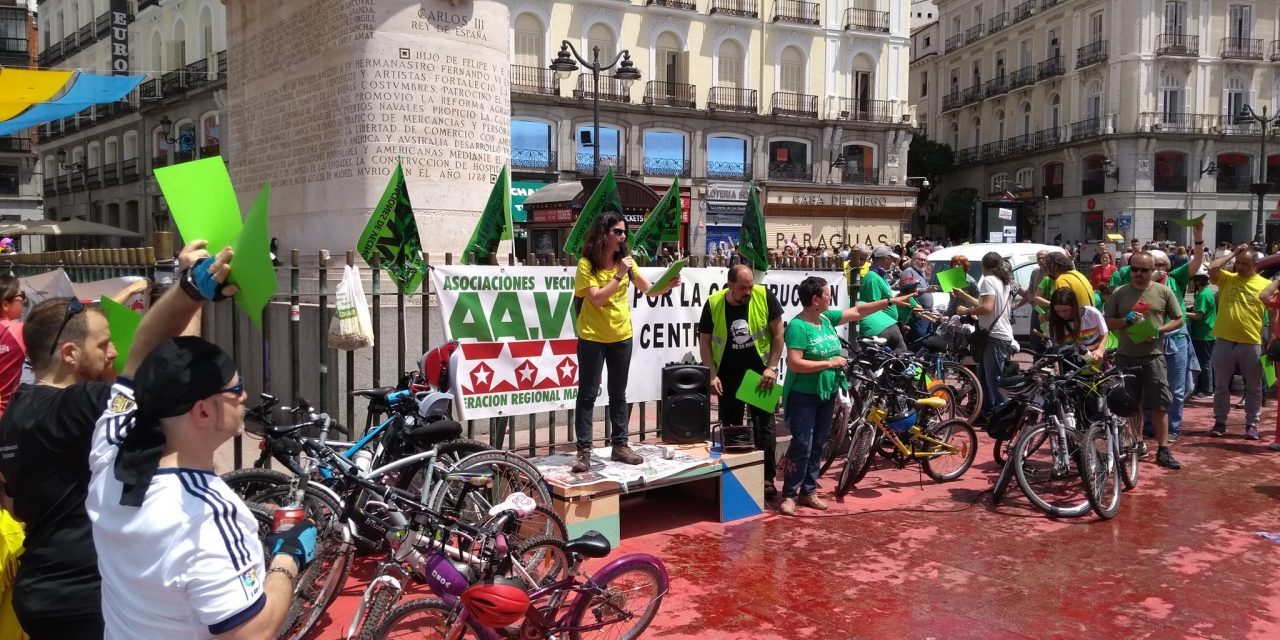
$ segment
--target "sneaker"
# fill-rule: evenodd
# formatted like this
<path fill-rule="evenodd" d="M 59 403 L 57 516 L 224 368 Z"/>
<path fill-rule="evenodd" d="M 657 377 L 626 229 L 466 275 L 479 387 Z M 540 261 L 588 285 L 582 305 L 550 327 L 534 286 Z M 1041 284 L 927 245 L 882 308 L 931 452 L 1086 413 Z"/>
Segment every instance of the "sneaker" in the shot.
<path fill-rule="evenodd" d="M 575 461 L 571 468 L 571 472 L 576 473 L 582 473 L 588 471 L 590 465 L 591 453 L 591 449 L 578 449 Z"/>
<path fill-rule="evenodd" d="M 1245 402 L 1244 398 L 1242 398 L 1232 406 L 1235 408 L 1238 409 L 1244 409 L 1245 407 Z"/>
<path fill-rule="evenodd" d="M 825 512 L 829 508 L 826 502 L 824 501 L 815 494 L 808 495 L 802 496 L 797 500 L 797 504 Z"/>
<path fill-rule="evenodd" d="M 1245 433 L 1245 438 L 1248 440 L 1259 440 L 1259 434 L 1257 426 L 1251 426 L 1246 426 Z"/>
<path fill-rule="evenodd" d="M 1173 457 L 1169 448 L 1167 447 L 1159 447 L 1156 457 L 1156 465 L 1173 470 L 1181 469 L 1181 464 Z"/>
<path fill-rule="evenodd" d="M 1224 436 L 1226 432 L 1226 428 L 1225 424 L 1221 423 L 1215 423 L 1211 430 L 1210 429 L 1209 435 L 1213 437 L 1220 437 Z"/>
<path fill-rule="evenodd" d="M 1173 444 L 1177 442 L 1181 438 L 1181 434 L 1176 432 L 1170 432 L 1167 437 L 1167 441 L 1169 444 Z"/>
<path fill-rule="evenodd" d="M 781 503 L 779 507 L 779 512 L 784 515 L 791 516 L 796 515 L 797 504 L 795 498 L 785 498 Z"/>
<path fill-rule="evenodd" d="M 1139 458 L 1146 457 L 1149 453 L 1145 442 L 1138 442 L 1132 446 L 1131 450 L 1135 452 Z"/>
<path fill-rule="evenodd" d="M 1272 451 L 1280 451 L 1280 441 L 1277 441 L 1270 444 L 1267 448 Z"/>
<path fill-rule="evenodd" d="M 612 447 L 611 459 L 629 465 L 639 465 L 645 461 L 641 456 L 637 454 L 629 447 L 625 445 L 616 445 Z"/>

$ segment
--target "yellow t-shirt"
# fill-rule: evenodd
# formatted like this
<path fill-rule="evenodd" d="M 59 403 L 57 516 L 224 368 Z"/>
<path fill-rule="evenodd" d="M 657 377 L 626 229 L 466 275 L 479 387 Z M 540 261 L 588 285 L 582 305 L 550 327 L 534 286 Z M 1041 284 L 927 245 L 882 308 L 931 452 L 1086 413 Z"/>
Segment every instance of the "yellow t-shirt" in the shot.
<path fill-rule="evenodd" d="M 1059 275 L 1053 282 L 1053 288 L 1055 291 L 1060 288 L 1068 288 L 1072 290 L 1077 299 L 1079 306 L 1083 309 L 1094 305 L 1093 292 L 1092 286 L 1084 275 L 1077 271 L 1073 270 Z"/>
<path fill-rule="evenodd" d="M 1266 308 L 1259 296 L 1269 283 L 1267 279 L 1256 274 L 1247 280 L 1242 278 L 1235 273 L 1223 270 L 1219 272 L 1217 282 L 1218 288 L 1218 313 L 1213 332 L 1215 338 L 1246 344 L 1262 344 L 1261 334 Z"/>
<path fill-rule="evenodd" d="M 624 276 L 617 289 L 609 298 L 603 306 L 598 307 L 586 298 L 586 292 L 591 287 L 603 288 L 611 281 L 617 270 L 598 270 L 593 275 L 590 261 L 583 257 L 579 261 L 575 279 L 575 296 L 582 298 L 577 319 L 578 338 L 603 343 L 615 343 L 632 337 L 632 326 L 630 312 L 629 292 L 630 280 L 629 273 Z"/>
<path fill-rule="evenodd" d="M 24 532 L 22 526 L 5 511 L 0 509 L 0 638 L 18 640 L 26 638 L 15 615 L 12 604 L 13 595 L 13 585 L 18 565 L 18 559 L 23 551 Z"/>

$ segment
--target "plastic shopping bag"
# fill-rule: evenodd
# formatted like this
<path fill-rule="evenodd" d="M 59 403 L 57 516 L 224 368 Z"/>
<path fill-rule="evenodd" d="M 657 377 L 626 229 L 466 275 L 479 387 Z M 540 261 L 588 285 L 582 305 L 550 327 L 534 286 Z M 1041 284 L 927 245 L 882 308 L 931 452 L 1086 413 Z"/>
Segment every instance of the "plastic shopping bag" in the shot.
<path fill-rule="evenodd" d="M 335 312 L 329 329 L 328 340 L 329 347 L 341 350 L 353 350 L 373 346 L 374 338 L 370 314 L 358 268 L 354 266 L 345 266 L 343 279 L 337 287 Z"/>

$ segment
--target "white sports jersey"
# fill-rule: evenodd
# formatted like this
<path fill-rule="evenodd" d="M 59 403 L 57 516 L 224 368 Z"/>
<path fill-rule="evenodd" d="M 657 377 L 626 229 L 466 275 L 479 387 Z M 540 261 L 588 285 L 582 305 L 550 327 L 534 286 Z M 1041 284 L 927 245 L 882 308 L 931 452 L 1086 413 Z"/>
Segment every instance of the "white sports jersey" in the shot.
<path fill-rule="evenodd" d="M 134 425 L 135 405 L 131 388 L 122 381 L 114 385 L 108 407 L 96 424 L 89 461 L 92 474 L 86 505 L 91 521 L 102 581 L 102 604 L 107 640 L 170 640 L 205 639 L 235 628 L 258 613 L 265 606 L 263 550 L 255 518 L 241 500 L 213 472 L 165 467 L 157 470 L 140 508 L 119 505 L 124 485 L 115 478 L 114 467 L 119 445 Z"/>

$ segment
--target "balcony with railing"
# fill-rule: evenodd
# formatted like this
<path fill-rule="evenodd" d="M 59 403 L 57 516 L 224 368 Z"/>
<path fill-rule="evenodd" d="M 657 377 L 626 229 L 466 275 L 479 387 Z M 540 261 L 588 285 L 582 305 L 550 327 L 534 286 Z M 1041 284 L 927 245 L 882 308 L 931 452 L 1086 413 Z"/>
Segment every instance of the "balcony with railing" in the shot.
<path fill-rule="evenodd" d="M 46 195 L 56 194 L 58 190 L 58 181 L 56 177 L 46 177 L 43 181 L 43 193 Z"/>
<path fill-rule="evenodd" d="M 151 164 L 152 170 L 165 167 L 171 164 L 168 154 L 163 154 L 161 155 L 153 156 Z"/>
<path fill-rule="evenodd" d="M 622 155 L 604 154 L 600 154 L 599 172 L 602 176 L 609 168 L 613 168 L 616 174 L 624 174 L 626 166 L 625 159 Z M 576 160 L 576 172 L 581 173 L 588 174 L 593 172 L 594 158 L 592 153 L 588 153 L 578 152 Z"/>
<path fill-rule="evenodd" d="M 821 5 L 817 3 L 794 0 L 774 0 L 773 11 L 773 22 L 786 22 L 807 25 L 820 25 L 820 15 Z"/>
<path fill-rule="evenodd" d="M 712 179 L 740 181 L 750 181 L 752 178 L 752 166 L 750 163 L 740 162 L 708 161 L 706 170 L 707 178 Z"/>
<path fill-rule="evenodd" d="M 982 87 L 978 85 L 974 85 L 963 90 L 961 97 L 961 105 L 967 105 L 982 101 Z"/>
<path fill-rule="evenodd" d="M 841 174 L 840 181 L 842 184 L 863 185 L 879 185 L 879 172 L 878 168 L 859 168 L 846 165 L 841 168 Z"/>
<path fill-rule="evenodd" d="M 1165 56 L 1199 56 L 1199 36 L 1184 34 L 1162 34 L 1157 37 L 1155 54 Z"/>
<path fill-rule="evenodd" d="M 209 73 L 209 62 L 208 58 L 203 58 L 185 66 L 184 71 L 187 87 L 192 89 L 200 87 L 211 81 Z"/>
<path fill-rule="evenodd" d="M 890 12 L 851 7 L 846 10 L 845 19 L 845 30 L 875 32 L 888 33 L 890 29 Z"/>
<path fill-rule="evenodd" d="M 788 92 L 774 92 L 771 101 L 771 113 L 778 115 L 805 118 L 818 118 L 817 95 L 811 95 Z"/>
<path fill-rule="evenodd" d="M 688 84 L 658 81 L 654 80 L 647 83 L 645 95 L 643 99 L 645 104 L 670 107 L 692 109 L 696 108 L 696 86 Z"/>
<path fill-rule="evenodd" d="M 1103 40 L 1099 40 L 1086 45 L 1077 49 L 1077 69 L 1104 62 L 1108 59 L 1108 54 L 1107 41 Z"/>
<path fill-rule="evenodd" d="M 203 158 L 220 156 L 220 143 L 215 142 L 214 144 L 199 147 L 199 157 Z"/>
<path fill-rule="evenodd" d="M 691 168 L 689 159 L 645 157 L 642 171 L 645 176 L 689 178 L 691 174 Z"/>
<path fill-rule="evenodd" d="M 140 176 L 137 157 L 121 161 L 120 168 L 122 182 L 130 182 L 138 180 Z"/>
<path fill-rule="evenodd" d="M 1035 149 L 1034 140 L 1034 134 L 1028 133 L 1010 138 L 1006 142 L 1006 150 L 1007 155 L 1018 155 L 1031 152 Z"/>
<path fill-rule="evenodd" d="M 981 146 L 981 155 L 984 161 L 994 161 L 1004 158 L 1008 153 L 1008 141 L 1005 140 L 989 142 Z"/>
<path fill-rule="evenodd" d="M 975 145 L 958 151 L 955 155 L 955 159 L 956 163 L 962 165 L 971 164 L 977 162 L 981 159 L 981 148 Z"/>
<path fill-rule="evenodd" d="M 836 103 L 836 119 L 864 122 L 885 123 L 894 123 L 894 102 L 885 100 L 869 100 L 846 98 L 839 98 Z"/>
<path fill-rule="evenodd" d="M 1041 10 L 1045 10 L 1057 5 L 1065 1 L 1066 0 L 1041 0 L 1040 5 Z"/>
<path fill-rule="evenodd" d="M 182 93 L 187 86 L 187 78 L 184 70 L 179 69 L 165 73 L 161 77 L 161 92 L 163 96 L 173 96 Z"/>
<path fill-rule="evenodd" d="M 0 66 L 8 66 L 12 67 L 25 68 L 29 66 L 28 40 L 24 37 L 0 37 Z"/>
<path fill-rule="evenodd" d="M 1235 114 L 1216 116 L 1215 121 L 1210 127 L 1210 133 L 1216 135 L 1239 136 L 1257 136 L 1261 135 L 1260 125 L 1250 117 Z"/>
<path fill-rule="evenodd" d="M 87 168 L 84 173 L 84 177 L 88 188 L 98 188 L 102 186 L 103 182 L 100 167 L 94 167 Z"/>
<path fill-rule="evenodd" d="M 1221 40 L 1220 56 L 1224 59 L 1263 60 L 1263 40 L 1233 37 L 1228 37 Z"/>
<path fill-rule="evenodd" d="M 60 42 L 58 43 L 53 43 L 38 54 L 38 64 L 42 67 L 50 67 L 59 62 L 65 57 L 62 51 L 62 46 Z"/>
<path fill-rule="evenodd" d="M 1077 141 L 1092 138 L 1102 135 L 1103 131 L 1103 120 L 1099 117 L 1094 117 L 1071 123 L 1071 137 L 1072 141 Z"/>
<path fill-rule="evenodd" d="M 80 47 L 83 48 L 98 39 L 94 23 L 88 23 L 79 28 L 77 32 L 77 39 Z"/>
<path fill-rule="evenodd" d="M 138 5 L 138 11 L 140 12 L 145 9 L 151 6 L 157 6 L 160 4 L 160 0 L 139 0 Z"/>
<path fill-rule="evenodd" d="M 1063 57 L 1059 55 L 1049 58 L 1038 63 L 1037 68 L 1037 80 L 1041 81 L 1065 74 L 1065 63 Z"/>
<path fill-rule="evenodd" d="M 558 171 L 556 150 L 550 149 L 524 148 L 513 148 L 511 152 L 511 167 L 513 171 L 522 171 L 552 173 Z"/>
<path fill-rule="evenodd" d="M 964 40 L 965 44 L 969 44 L 975 42 L 984 36 L 985 26 L 981 24 L 972 26 L 966 30 L 964 36 Z"/>
<path fill-rule="evenodd" d="M 984 85 L 983 91 L 984 97 L 991 98 L 1008 92 L 1009 88 L 1008 76 L 1002 74 L 988 81 Z"/>
<path fill-rule="evenodd" d="M 1009 90 L 1015 90 L 1022 87 L 1034 85 L 1036 81 L 1036 70 L 1034 66 L 1026 66 L 1011 73 L 1009 78 Z"/>
<path fill-rule="evenodd" d="M 691 0 L 646 0 L 646 5 L 651 6 L 657 6 L 681 10 L 696 11 L 696 4 Z"/>
<path fill-rule="evenodd" d="M 757 91 L 753 89 L 743 89 L 732 87 L 712 87 L 709 91 L 707 103 L 707 110 L 727 111 L 752 114 L 759 113 Z"/>
<path fill-rule="evenodd" d="M 1035 132 L 1033 140 L 1034 149 L 1038 151 L 1052 148 L 1060 144 L 1062 140 L 1060 127 L 1051 127 Z"/>
<path fill-rule="evenodd" d="M 1150 121 L 1149 130 L 1154 133 L 1175 134 L 1187 134 L 1200 133 L 1202 129 L 1202 115 L 1193 113 L 1163 112 L 1150 112 L 1142 114 L 1143 121 Z"/>
<path fill-rule="evenodd" d="M 118 162 L 111 162 L 103 165 L 103 182 L 107 185 L 114 185 L 120 183 L 120 170 Z"/>
<path fill-rule="evenodd" d="M 80 50 L 80 44 L 78 43 L 76 34 L 72 33 L 64 38 L 61 42 L 61 49 L 64 57 L 69 57 Z"/>
<path fill-rule="evenodd" d="M 962 106 L 961 98 L 962 92 L 960 91 L 956 91 L 943 96 L 941 103 L 943 112 L 957 109 Z"/>
<path fill-rule="evenodd" d="M 599 79 L 599 100 L 606 101 L 627 103 L 631 102 L 629 84 L 625 81 L 612 76 L 601 75 Z M 585 73 L 579 75 L 577 85 L 574 91 L 574 97 L 580 99 L 591 99 L 594 93 L 593 89 L 594 83 L 592 76 Z"/>
<path fill-rule="evenodd" d="M 1013 10 L 1012 20 L 1016 23 L 1029 17 L 1034 14 L 1036 4 L 1036 0 L 1027 0 L 1027 1 L 1015 6 Z"/>
<path fill-rule="evenodd" d="M 30 139 L 26 137 L 10 136 L 0 136 L 0 153 L 12 152 L 13 153 L 29 153 L 31 150 L 31 143 Z"/>
<path fill-rule="evenodd" d="M 1271 42 L 1270 49 L 1270 54 L 1269 59 L 1273 62 L 1280 62 L 1280 40 L 1276 40 Z"/>
<path fill-rule="evenodd" d="M 1002 12 L 989 19 L 987 27 L 988 34 L 993 34 L 1011 24 L 1008 12 Z"/>
<path fill-rule="evenodd" d="M 511 91 L 515 93 L 555 96 L 559 96 L 559 79 L 555 72 L 548 68 L 524 65 L 511 64 L 510 72 Z"/>
<path fill-rule="evenodd" d="M 962 34 L 957 34 L 946 39 L 944 46 L 944 53 L 948 53 L 961 47 L 964 43 Z"/>
<path fill-rule="evenodd" d="M 788 161 L 784 162 L 776 161 L 770 161 L 768 169 L 768 179 L 773 180 L 799 182 L 812 182 L 814 174 L 813 168 L 810 164 Z"/>
<path fill-rule="evenodd" d="M 758 5 L 757 0 L 711 0 L 711 5 L 709 11 L 709 15 L 715 16 L 716 15 L 757 19 L 759 18 Z"/>

